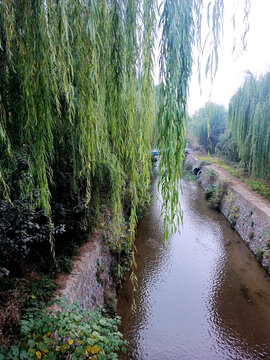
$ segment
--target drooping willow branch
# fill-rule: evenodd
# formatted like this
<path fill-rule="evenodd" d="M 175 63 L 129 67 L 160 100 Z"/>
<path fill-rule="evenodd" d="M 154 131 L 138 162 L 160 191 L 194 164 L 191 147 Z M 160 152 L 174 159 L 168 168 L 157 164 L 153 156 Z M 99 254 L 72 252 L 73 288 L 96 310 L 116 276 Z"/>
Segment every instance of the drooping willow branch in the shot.
<path fill-rule="evenodd" d="M 23 150 L 28 156 L 29 169 L 27 189 L 22 189 L 21 197 L 37 189 L 36 205 L 42 207 L 47 215 L 51 215 L 51 191 L 59 181 L 56 175 L 61 169 L 61 164 L 68 166 L 72 179 L 72 190 L 80 200 L 82 186 L 85 191 L 85 198 L 80 206 L 91 207 L 94 188 L 93 180 L 101 165 L 107 167 L 112 178 L 111 207 L 114 220 L 114 232 L 119 235 L 121 224 L 120 216 L 123 205 L 130 207 L 128 222 L 128 232 L 132 245 L 134 240 L 138 209 L 149 201 L 150 163 L 151 134 L 156 105 L 153 77 L 153 69 L 158 0 L 35 0 L 0 0 L 0 95 L 4 102 L 0 102 L 1 150 L 5 150 L 7 146 L 14 155 Z M 168 240 L 169 233 L 182 218 L 178 198 L 178 185 L 181 173 L 185 140 L 185 122 L 189 80 L 193 62 L 192 47 L 200 43 L 202 0 L 165 0 L 162 6 L 163 10 L 160 20 L 162 31 L 160 63 L 161 75 L 159 121 L 159 142 L 162 153 L 160 165 L 160 182 L 164 205 L 164 237 Z M 212 49 L 208 63 L 208 72 L 216 72 L 217 56 L 223 11 L 223 0 L 211 0 L 209 13 Z M 6 179 L 1 174 L 2 185 Z M 3 184 L 2 190 L 7 189 Z"/>

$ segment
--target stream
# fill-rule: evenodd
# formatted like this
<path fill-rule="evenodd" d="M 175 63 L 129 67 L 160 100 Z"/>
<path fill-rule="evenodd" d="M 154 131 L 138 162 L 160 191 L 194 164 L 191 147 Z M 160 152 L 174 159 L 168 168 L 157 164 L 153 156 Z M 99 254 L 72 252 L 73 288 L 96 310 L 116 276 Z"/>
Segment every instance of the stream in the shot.
<path fill-rule="evenodd" d="M 139 222 L 136 238 L 137 253 L 136 257 L 139 288 L 134 295 L 138 311 L 133 315 L 131 308 L 133 293 L 129 280 L 124 283 L 118 294 L 118 314 L 123 318 L 120 330 L 129 342 L 128 351 L 121 359 L 138 360 L 249 360 L 270 359 L 270 278 L 221 213 L 211 208 L 205 199 L 203 191 L 195 181 L 182 180 L 181 204 L 183 211 L 183 225 L 180 230 L 182 234 L 176 233 L 169 238 L 169 246 L 165 246 L 162 241 L 162 224 L 160 195 L 157 189 L 157 174 L 155 174 L 152 183 L 152 201 L 148 213 Z"/>

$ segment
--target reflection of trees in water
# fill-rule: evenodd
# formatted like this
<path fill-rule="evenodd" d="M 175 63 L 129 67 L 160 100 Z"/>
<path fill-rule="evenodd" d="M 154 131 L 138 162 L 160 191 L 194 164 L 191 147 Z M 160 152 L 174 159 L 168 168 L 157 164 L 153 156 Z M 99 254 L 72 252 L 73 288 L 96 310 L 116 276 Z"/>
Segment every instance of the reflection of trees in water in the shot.
<path fill-rule="evenodd" d="M 134 294 L 133 288 L 129 280 L 125 282 L 119 292 L 118 299 L 118 312 L 122 319 L 122 324 L 120 329 L 125 335 L 130 343 L 130 349 L 133 354 L 128 354 L 123 358 L 136 359 L 139 354 L 140 339 L 143 335 L 139 329 L 144 329 L 149 321 L 152 305 L 149 301 L 151 292 L 159 280 L 162 269 L 169 262 L 170 252 L 168 247 L 163 243 L 162 236 L 161 202 L 157 186 L 158 179 L 158 163 L 154 168 L 152 179 L 152 185 L 151 193 L 152 199 L 151 204 L 144 217 L 140 220 L 137 231 L 136 238 L 136 242 L 137 252 L 136 257 L 137 267 L 136 274 L 138 278 L 138 290 Z M 132 314 L 131 307 L 133 297 L 134 295 L 137 306 L 137 310 L 136 314 Z"/>

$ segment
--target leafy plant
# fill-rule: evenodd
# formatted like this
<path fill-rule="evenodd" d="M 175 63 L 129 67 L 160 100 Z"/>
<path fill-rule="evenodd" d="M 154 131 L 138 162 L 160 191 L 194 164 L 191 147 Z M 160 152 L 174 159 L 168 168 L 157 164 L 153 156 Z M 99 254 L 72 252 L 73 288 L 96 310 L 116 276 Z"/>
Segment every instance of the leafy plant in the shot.
<path fill-rule="evenodd" d="M 0 232 L 0 263 L 10 269 L 18 272 L 22 271 L 21 267 L 23 262 L 34 248 L 48 242 L 51 232 L 49 220 L 42 210 L 32 208 L 27 200 L 15 200 L 12 205 L 8 201 L 4 200 L 0 204 L 0 217 L 1 221 Z"/>
<path fill-rule="evenodd" d="M 213 181 L 215 181 L 217 178 L 217 174 L 215 170 L 213 169 L 206 169 L 205 174 L 206 177 L 208 177 Z"/>
<path fill-rule="evenodd" d="M 54 304 L 60 309 L 55 316 L 51 310 L 46 310 L 36 313 L 28 312 L 21 321 L 20 332 L 20 341 L 9 348 L 4 348 L 0 355 L 0 359 L 47 359 L 55 360 L 69 357 L 72 359 L 87 359 L 91 358 L 103 360 L 104 359 L 117 359 L 117 353 L 121 350 L 125 351 L 125 346 L 126 342 L 122 339 L 122 334 L 117 330 L 121 320 L 118 316 L 113 319 L 105 317 L 103 309 L 91 310 L 85 310 L 81 309 L 79 303 L 74 303 L 68 306 L 64 301 L 57 299 Z"/>
<path fill-rule="evenodd" d="M 258 249 L 256 255 L 257 260 L 261 262 L 263 260 L 265 252 L 263 249 Z"/>
<path fill-rule="evenodd" d="M 111 273 L 114 283 L 119 285 L 124 276 L 130 269 L 132 258 L 132 248 L 127 236 L 121 235 L 117 242 L 115 242 L 112 237 L 108 237 L 104 238 L 104 242 L 109 248 L 111 253 L 114 258 L 111 267 Z"/>
<path fill-rule="evenodd" d="M 27 293 L 27 297 L 25 302 L 24 309 L 35 308 L 41 308 L 45 306 L 45 303 L 49 301 L 54 291 L 57 287 L 55 283 L 49 278 L 51 277 L 41 274 L 39 278 L 35 280 L 31 281 L 28 282 L 25 288 L 25 292 Z"/>
<path fill-rule="evenodd" d="M 232 227 L 235 227 L 237 219 L 238 219 L 239 215 L 239 209 L 238 205 L 232 205 L 230 209 L 229 213 L 227 217 L 229 221 L 230 222 Z"/>
<path fill-rule="evenodd" d="M 205 195 L 210 204 L 213 208 L 217 209 L 219 208 L 223 197 L 226 191 L 227 187 L 227 183 L 225 182 L 221 182 L 210 186 L 205 189 Z"/>
<path fill-rule="evenodd" d="M 206 199 L 208 200 L 212 197 L 215 192 L 216 187 L 215 185 L 211 185 L 207 187 L 204 192 L 205 194 Z"/>

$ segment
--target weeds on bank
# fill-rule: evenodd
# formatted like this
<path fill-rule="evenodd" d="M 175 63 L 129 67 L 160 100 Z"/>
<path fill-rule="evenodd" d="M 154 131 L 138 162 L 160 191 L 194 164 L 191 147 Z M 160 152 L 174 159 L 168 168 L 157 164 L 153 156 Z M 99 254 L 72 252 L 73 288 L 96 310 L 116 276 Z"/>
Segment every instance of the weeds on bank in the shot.
<path fill-rule="evenodd" d="M 197 178 L 197 176 L 192 173 L 192 164 L 188 161 L 184 163 L 183 179 L 184 178 L 186 180 L 196 180 Z"/>

